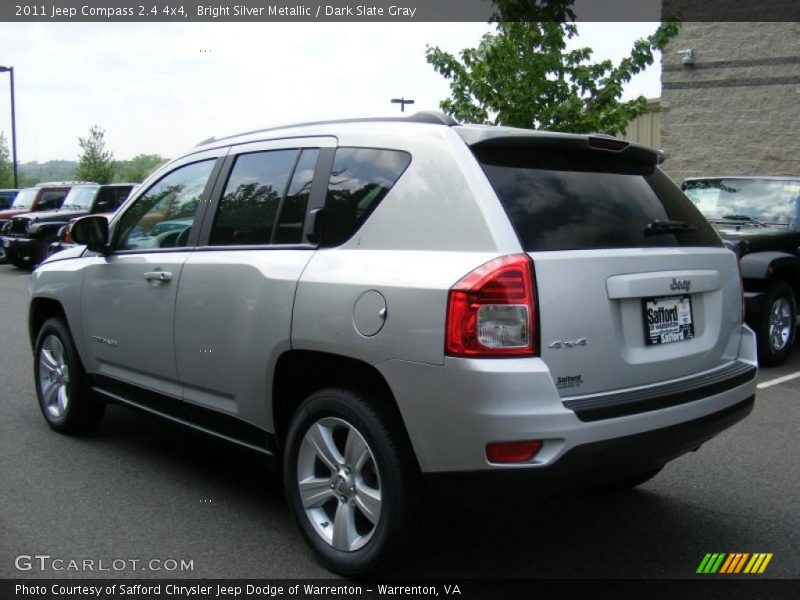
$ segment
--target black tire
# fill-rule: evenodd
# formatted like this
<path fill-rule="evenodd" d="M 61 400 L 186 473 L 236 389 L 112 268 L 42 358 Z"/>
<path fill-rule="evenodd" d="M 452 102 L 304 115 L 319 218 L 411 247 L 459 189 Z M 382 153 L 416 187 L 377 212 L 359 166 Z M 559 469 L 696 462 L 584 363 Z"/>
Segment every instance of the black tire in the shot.
<path fill-rule="evenodd" d="M 774 281 L 769 286 L 766 293 L 765 303 L 763 312 L 759 314 L 755 323 L 758 342 L 758 352 L 759 364 L 766 367 L 779 365 L 785 362 L 788 358 L 795 340 L 795 327 L 797 311 L 793 289 L 786 283 L 782 281 Z M 784 322 L 788 321 L 788 337 L 782 336 L 776 332 L 775 316 L 779 311 L 783 316 L 782 318 Z"/>
<path fill-rule="evenodd" d="M 24 270 L 32 270 L 35 266 L 32 260 L 23 258 L 15 253 L 9 254 L 7 252 L 7 258 L 9 263 L 15 267 Z"/>
<path fill-rule="evenodd" d="M 307 541 L 328 569 L 344 575 L 373 574 L 411 555 L 411 549 L 418 536 L 422 506 L 419 470 L 398 414 L 387 405 L 385 399 L 341 389 L 326 389 L 314 393 L 300 405 L 290 424 L 283 460 L 284 481 L 288 502 L 294 517 Z M 342 449 L 339 476 L 321 461 L 304 438 L 315 427 L 334 422 L 343 422 L 344 435 L 351 436 L 348 426 L 356 431 L 367 445 L 373 464 L 380 495 L 380 508 L 377 523 L 369 522 L 361 510 L 358 484 L 348 488 L 354 495 L 348 499 L 340 490 L 328 492 L 324 483 L 319 494 L 331 495 L 321 506 L 311 509 L 321 516 L 317 520 L 306 511 L 301 498 L 298 474 L 307 467 L 300 465 L 301 455 L 307 458 L 302 463 L 307 465 L 309 453 L 315 457 L 312 461 L 322 472 L 312 475 L 322 481 L 330 474 L 329 482 L 344 486 L 344 472 L 347 459 L 346 441 L 341 437 L 335 441 Z M 334 536 L 340 509 L 348 509 L 355 515 L 352 522 L 357 524 L 359 516 L 368 532 L 360 535 L 351 551 L 334 548 Z M 358 472 L 354 465 L 351 479 L 357 482 Z M 324 539 L 323 531 L 331 534 L 331 540 Z M 354 547 L 366 538 L 363 547 Z M 332 440 L 338 435 L 331 432 Z"/>
<path fill-rule="evenodd" d="M 34 378 L 37 397 L 42 414 L 50 427 L 56 431 L 67 434 L 83 434 L 91 430 L 101 421 L 106 404 L 94 398 L 88 385 L 86 375 L 67 325 L 60 318 L 49 318 L 43 325 L 37 335 L 34 357 Z M 57 353 L 52 350 L 56 343 L 53 339 L 57 340 L 62 350 L 65 368 L 54 370 L 45 365 L 59 364 Z M 62 388 L 66 394 L 66 400 L 62 405 L 59 400 Z M 53 385 L 57 388 L 55 396 L 52 395 Z M 62 379 L 66 372 L 67 380 Z"/>

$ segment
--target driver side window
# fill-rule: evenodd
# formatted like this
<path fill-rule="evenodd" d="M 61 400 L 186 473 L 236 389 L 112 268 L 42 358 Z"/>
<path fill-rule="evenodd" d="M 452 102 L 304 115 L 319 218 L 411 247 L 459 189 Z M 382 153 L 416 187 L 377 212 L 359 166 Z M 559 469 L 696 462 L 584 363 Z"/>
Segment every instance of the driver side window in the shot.
<path fill-rule="evenodd" d="M 214 166 L 216 159 L 210 159 L 181 167 L 171 172 L 152 186 L 132 204 L 122 217 L 120 223 L 120 236 L 116 247 L 121 250 L 143 250 L 164 248 L 185 247 L 203 194 Z"/>

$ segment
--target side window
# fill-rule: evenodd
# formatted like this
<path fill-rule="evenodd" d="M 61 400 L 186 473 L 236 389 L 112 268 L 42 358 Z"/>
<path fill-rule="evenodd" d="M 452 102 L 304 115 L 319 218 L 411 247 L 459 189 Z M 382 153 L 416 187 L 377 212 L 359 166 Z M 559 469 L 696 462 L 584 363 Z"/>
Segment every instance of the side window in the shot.
<path fill-rule="evenodd" d="M 50 192 L 44 192 L 38 204 L 38 210 L 54 210 L 60 207 L 67 194 L 67 191 L 52 191 Z"/>
<path fill-rule="evenodd" d="M 11 195 L 7 194 L 0 193 L 0 209 L 7 209 L 11 206 L 12 202 Z"/>
<path fill-rule="evenodd" d="M 238 156 L 233 167 L 217 212 L 210 236 L 209 245 L 215 246 L 234 245 L 265 245 L 270 244 L 277 216 L 298 151 L 294 149 L 251 153 Z"/>
<path fill-rule="evenodd" d="M 159 180 L 134 202 L 121 218 L 119 229 L 120 233 L 117 247 L 124 250 L 165 248 L 186 246 L 202 194 L 205 189 L 214 166 L 216 159 L 210 159 L 178 168 Z"/>
<path fill-rule="evenodd" d="M 318 149 L 304 149 L 296 166 L 286 197 L 281 205 L 277 225 L 272 238 L 272 244 L 297 244 L 302 242 L 303 227 L 305 222 L 305 215 L 313 181 L 314 174 L 319 153 Z"/>
<path fill-rule="evenodd" d="M 389 150 L 362 148 L 339 148 L 336 153 L 330 177 L 325 207 L 322 246 L 336 246 L 345 242 L 352 236 L 391 189 L 410 163 L 412 157 L 406 152 Z"/>

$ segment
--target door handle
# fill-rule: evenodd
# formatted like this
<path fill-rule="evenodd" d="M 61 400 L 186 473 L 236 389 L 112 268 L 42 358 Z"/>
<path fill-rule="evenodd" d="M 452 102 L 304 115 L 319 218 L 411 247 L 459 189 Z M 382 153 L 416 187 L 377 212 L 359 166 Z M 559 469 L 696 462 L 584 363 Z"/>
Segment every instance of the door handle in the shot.
<path fill-rule="evenodd" d="M 168 282 L 172 280 L 172 275 L 170 272 L 162 271 L 152 271 L 144 273 L 144 278 L 149 281 Z"/>

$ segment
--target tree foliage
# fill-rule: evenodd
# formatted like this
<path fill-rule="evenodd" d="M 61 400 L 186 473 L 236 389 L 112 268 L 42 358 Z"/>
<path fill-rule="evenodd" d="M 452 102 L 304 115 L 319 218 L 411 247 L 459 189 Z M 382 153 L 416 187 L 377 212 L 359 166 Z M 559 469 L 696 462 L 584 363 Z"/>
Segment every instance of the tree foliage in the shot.
<path fill-rule="evenodd" d="M 0 189 L 5 188 L 12 188 L 14 184 L 13 169 L 13 162 L 10 156 L 7 140 L 4 133 L 0 132 Z"/>
<path fill-rule="evenodd" d="M 113 182 L 116 166 L 113 154 L 105 149 L 105 133 L 103 129 L 96 125 L 91 127 L 88 138 L 79 138 L 79 144 L 82 151 L 75 174 L 76 179 L 83 181 L 92 181 L 102 184 Z"/>
<path fill-rule="evenodd" d="M 498 2 L 500 10 L 495 20 L 496 32 L 484 35 L 477 47 L 462 50 L 458 58 L 438 47 L 427 47 L 426 58 L 435 70 L 450 81 L 450 97 L 440 103 L 441 109 L 462 121 L 571 132 L 621 133 L 630 121 L 646 111 L 646 99 L 642 96 L 627 102 L 621 101 L 624 84 L 654 62 L 654 52 L 662 49 L 680 30 L 677 22 L 664 22 L 653 35 L 636 41 L 628 56 L 616 64 L 609 60 L 592 62 L 592 48 L 567 49 L 567 42 L 578 35 L 572 10 L 573 0 L 552 0 L 538 7 L 522 2 Z M 536 15 L 542 20 L 527 20 Z"/>
<path fill-rule="evenodd" d="M 120 182 L 141 183 L 151 172 L 168 160 L 157 154 L 139 154 L 126 161 L 117 162 L 116 181 Z"/>

